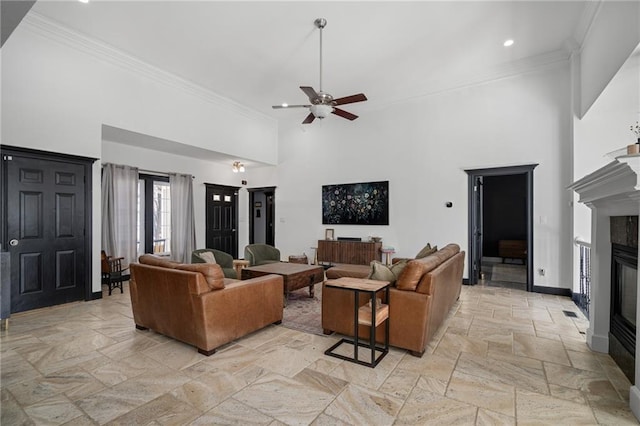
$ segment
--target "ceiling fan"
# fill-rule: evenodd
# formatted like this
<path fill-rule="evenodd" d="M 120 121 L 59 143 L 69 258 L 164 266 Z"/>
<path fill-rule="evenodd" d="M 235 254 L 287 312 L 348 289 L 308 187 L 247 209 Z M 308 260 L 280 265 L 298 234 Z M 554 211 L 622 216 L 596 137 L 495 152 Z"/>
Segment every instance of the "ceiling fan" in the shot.
<path fill-rule="evenodd" d="M 366 96 L 362 93 L 340 98 L 334 99 L 332 95 L 322 90 L 322 31 L 328 22 L 323 18 L 319 18 L 314 21 L 315 26 L 320 29 L 320 79 L 319 90 L 317 93 L 312 87 L 306 86 L 300 86 L 300 89 L 306 94 L 309 99 L 310 104 L 298 105 L 289 105 L 287 104 L 275 105 L 271 108 L 277 109 L 286 108 L 309 108 L 310 113 L 301 124 L 308 124 L 313 122 L 315 118 L 323 119 L 331 113 L 350 120 L 355 120 L 358 116 L 336 107 L 336 106 L 358 102 L 367 101 Z"/>

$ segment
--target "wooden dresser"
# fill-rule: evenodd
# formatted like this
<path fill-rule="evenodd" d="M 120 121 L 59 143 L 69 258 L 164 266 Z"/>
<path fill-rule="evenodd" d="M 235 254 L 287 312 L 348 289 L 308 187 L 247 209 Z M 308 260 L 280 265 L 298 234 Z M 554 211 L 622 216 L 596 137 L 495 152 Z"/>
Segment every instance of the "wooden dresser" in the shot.
<path fill-rule="evenodd" d="M 381 254 L 380 250 L 382 246 L 381 242 L 340 241 L 329 240 L 318 240 L 317 253 L 318 262 L 368 265 L 372 260 L 381 260 Z"/>

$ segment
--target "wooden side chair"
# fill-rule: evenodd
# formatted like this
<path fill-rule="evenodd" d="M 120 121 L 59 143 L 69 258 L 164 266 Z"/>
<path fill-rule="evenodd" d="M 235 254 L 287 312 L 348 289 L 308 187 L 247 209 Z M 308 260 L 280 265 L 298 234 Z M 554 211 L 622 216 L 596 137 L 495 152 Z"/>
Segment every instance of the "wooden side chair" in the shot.
<path fill-rule="evenodd" d="M 129 281 L 130 277 L 129 268 L 122 268 L 122 263 L 123 257 L 116 257 L 108 256 L 104 250 L 101 250 L 101 257 L 102 285 L 108 285 L 109 291 L 109 295 L 111 295 L 113 289 L 120 288 L 122 294 L 123 292 L 123 281 Z"/>

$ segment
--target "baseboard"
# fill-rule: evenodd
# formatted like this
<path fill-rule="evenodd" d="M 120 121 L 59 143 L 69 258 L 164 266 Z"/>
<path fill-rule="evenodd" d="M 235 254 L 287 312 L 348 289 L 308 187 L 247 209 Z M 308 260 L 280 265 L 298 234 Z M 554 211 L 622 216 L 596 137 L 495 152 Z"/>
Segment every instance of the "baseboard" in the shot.
<path fill-rule="evenodd" d="M 102 297 L 102 291 L 98 292 L 93 292 L 91 295 L 91 299 L 89 300 L 94 300 L 101 299 Z"/>
<path fill-rule="evenodd" d="M 574 303 L 579 306 L 580 298 L 581 298 L 581 294 L 579 293 L 572 292 L 571 298 Z"/>
<path fill-rule="evenodd" d="M 629 398 L 629 404 L 632 411 L 636 418 L 636 419 L 640 419 L 640 391 L 636 385 L 632 385 L 630 389 Z"/>
<path fill-rule="evenodd" d="M 589 316 L 587 308 L 588 310 L 588 302 L 586 307 L 585 304 L 585 300 L 584 302 L 585 295 L 578 293 L 572 293 L 572 300 L 575 304 L 583 313 L 588 320 Z"/>
<path fill-rule="evenodd" d="M 464 285 L 470 285 L 470 283 L 468 278 L 463 278 L 462 283 Z"/>
<path fill-rule="evenodd" d="M 593 351 L 608 354 L 609 352 L 609 342 L 608 335 L 606 336 L 598 335 L 594 334 L 592 329 L 593 328 L 589 327 L 586 332 L 586 338 L 588 347 Z"/>
<path fill-rule="evenodd" d="M 538 293 L 556 295 L 561 296 L 572 297 L 573 293 L 572 293 L 571 289 L 565 288 L 550 287 L 533 285 L 533 292 Z"/>

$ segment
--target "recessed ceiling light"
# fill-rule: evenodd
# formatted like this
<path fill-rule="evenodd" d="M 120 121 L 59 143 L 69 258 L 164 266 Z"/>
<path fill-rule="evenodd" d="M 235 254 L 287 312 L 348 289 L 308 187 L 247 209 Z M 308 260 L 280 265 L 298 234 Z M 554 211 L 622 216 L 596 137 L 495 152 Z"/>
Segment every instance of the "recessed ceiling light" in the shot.
<path fill-rule="evenodd" d="M 514 44 L 514 40 L 513 39 L 509 39 L 507 40 L 502 44 L 506 47 L 509 47 L 513 45 Z"/>
<path fill-rule="evenodd" d="M 287 103 L 282 103 L 282 105 L 281 106 L 285 108 L 289 106 L 288 105 Z"/>

